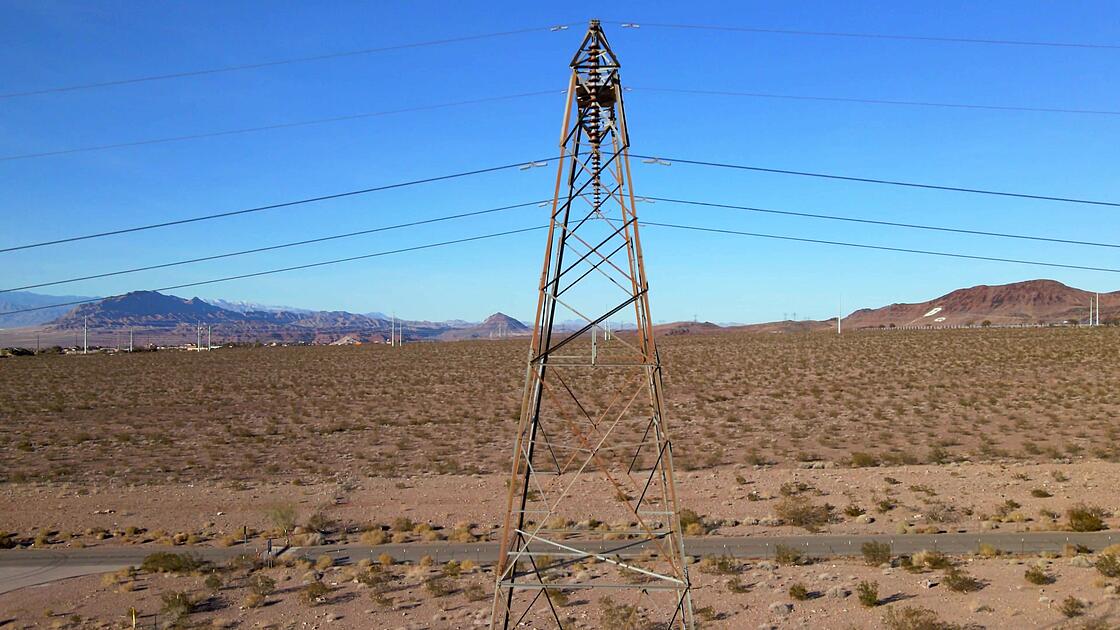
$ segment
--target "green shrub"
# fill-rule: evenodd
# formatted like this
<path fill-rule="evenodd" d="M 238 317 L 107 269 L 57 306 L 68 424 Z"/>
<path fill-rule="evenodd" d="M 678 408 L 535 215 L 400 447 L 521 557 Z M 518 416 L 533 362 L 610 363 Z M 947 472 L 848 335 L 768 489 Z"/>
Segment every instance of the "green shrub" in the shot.
<path fill-rule="evenodd" d="M 1046 490 L 1041 488 L 1034 488 L 1031 492 L 1032 497 L 1041 498 L 1048 498 L 1052 497 L 1052 494 Z"/>
<path fill-rule="evenodd" d="M 212 591 L 217 591 L 221 589 L 222 585 L 222 581 L 220 577 L 215 573 L 210 573 L 206 578 L 204 582 L 204 586 L 208 589 Z"/>
<path fill-rule="evenodd" d="M 789 587 L 788 594 L 789 592 L 790 597 L 796 600 L 803 601 L 809 599 L 810 594 L 807 588 L 802 583 L 795 583 Z"/>
<path fill-rule="evenodd" d="M 983 585 L 979 580 L 956 568 L 949 568 L 945 573 L 943 577 L 943 582 L 948 589 L 954 592 L 973 592 L 981 589 Z"/>
<path fill-rule="evenodd" d="M 187 574 L 200 569 L 204 564 L 202 560 L 190 554 L 181 554 L 165 552 L 157 552 L 146 556 L 141 565 L 141 569 L 153 573 Z"/>
<path fill-rule="evenodd" d="M 739 566 L 737 561 L 730 556 L 715 556 L 711 555 L 703 557 L 699 564 L 699 570 L 703 573 L 724 575 L 733 574 L 738 572 Z"/>
<path fill-rule="evenodd" d="M 1068 618 L 1071 618 L 1083 615 L 1085 612 L 1086 605 L 1083 601 L 1073 596 L 1069 596 L 1064 599 L 1059 607 L 1059 611 Z"/>
<path fill-rule="evenodd" d="M 637 607 L 633 605 L 617 604 L 609 597 L 603 597 L 600 601 L 601 614 L 599 626 L 605 630 L 644 630 L 646 623 Z"/>
<path fill-rule="evenodd" d="M 1037 585 L 1043 585 L 1053 582 L 1053 578 L 1041 567 L 1037 565 L 1028 568 L 1023 577 L 1030 583 Z"/>
<path fill-rule="evenodd" d="M 255 593 L 263 597 L 266 597 L 275 592 L 276 584 L 275 580 L 266 575 L 258 573 L 252 576 L 249 581 L 250 590 Z"/>
<path fill-rule="evenodd" d="M 815 532 L 832 520 L 832 506 L 827 504 L 821 505 L 815 505 L 807 498 L 803 496 L 787 496 L 779 500 L 775 506 L 775 514 L 786 523 L 803 528 L 811 532 Z"/>
<path fill-rule="evenodd" d="M 1112 553 L 1101 553 L 1095 562 L 1095 566 L 1100 573 L 1106 577 L 1113 578 L 1120 577 L 1120 556 Z"/>
<path fill-rule="evenodd" d="M 1105 510 L 1099 507 L 1078 504 L 1068 509 L 1066 513 L 1070 529 L 1076 532 L 1090 532 L 1103 530 L 1107 528 L 1103 520 L 1108 514 Z"/>
<path fill-rule="evenodd" d="M 748 585 L 743 584 L 741 578 L 737 576 L 733 576 L 726 584 L 729 592 L 739 594 L 749 592 L 750 588 Z"/>
<path fill-rule="evenodd" d="M 426 580 L 424 583 L 424 587 L 427 592 L 434 597 L 443 597 L 452 593 L 453 589 L 451 583 L 446 579 L 438 577 L 434 577 Z"/>
<path fill-rule="evenodd" d="M 877 582 L 861 581 L 856 588 L 857 597 L 860 604 L 866 607 L 873 607 L 879 605 L 878 586 Z"/>
<path fill-rule="evenodd" d="M 161 613 L 174 622 L 179 622 L 191 613 L 196 605 L 196 603 L 192 596 L 186 592 L 171 591 L 160 594 L 161 604 Z"/>
<path fill-rule="evenodd" d="M 801 553 L 793 547 L 781 544 L 775 545 L 775 561 L 782 565 L 795 565 L 801 563 L 802 559 Z"/>
<path fill-rule="evenodd" d="M 282 535 L 289 535 L 295 527 L 298 516 L 298 512 L 294 504 L 288 503 L 281 503 L 268 507 L 265 512 L 266 517 L 272 525 L 278 529 Z"/>
<path fill-rule="evenodd" d="M 313 581 L 306 586 L 303 590 L 301 596 L 305 604 L 312 606 L 318 605 L 324 601 L 326 596 L 330 593 L 331 589 L 320 581 Z"/>
<path fill-rule="evenodd" d="M 905 606 L 900 608 L 889 608 L 883 618 L 883 624 L 889 630 L 961 630 L 961 626 L 941 621 L 933 610 L 926 608 Z"/>
<path fill-rule="evenodd" d="M 890 562 L 892 549 L 889 543 L 871 541 L 863 543 L 861 547 L 862 554 L 866 563 L 871 566 L 878 566 L 882 564 Z"/>
<path fill-rule="evenodd" d="M 875 456 L 871 454 L 857 451 L 852 453 L 850 457 L 850 463 L 852 467 L 860 468 L 863 467 L 873 467 L 879 465 L 879 459 Z"/>

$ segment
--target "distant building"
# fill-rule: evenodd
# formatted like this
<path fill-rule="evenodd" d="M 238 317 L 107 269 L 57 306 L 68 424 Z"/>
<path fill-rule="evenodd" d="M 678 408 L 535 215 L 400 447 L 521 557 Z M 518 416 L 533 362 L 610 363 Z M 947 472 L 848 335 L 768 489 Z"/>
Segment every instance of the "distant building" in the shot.
<path fill-rule="evenodd" d="M 335 346 L 356 345 L 361 345 L 361 341 L 351 336 L 347 335 L 337 340 L 333 341 L 329 345 Z"/>

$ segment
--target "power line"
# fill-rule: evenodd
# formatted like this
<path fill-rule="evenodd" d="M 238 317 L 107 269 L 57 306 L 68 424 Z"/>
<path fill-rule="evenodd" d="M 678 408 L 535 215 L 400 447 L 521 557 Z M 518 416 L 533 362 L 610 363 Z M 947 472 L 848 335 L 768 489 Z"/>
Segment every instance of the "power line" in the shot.
<path fill-rule="evenodd" d="M 31 289 L 128 274 L 227 258 L 317 243 L 415 226 L 441 222 L 461 218 L 472 217 L 540 204 L 541 200 L 450 215 L 369 229 L 274 245 L 212 255 L 190 259 L 133 268 L 22 286 L 5 289 L 0 289 L 0 293 Z"/>
<path fill-rule="evenodd" d="M 1069 108 L 1056 108 L 1021 106 L 975 104 L 919 101 L 821 96 L 778 94 L 774 93 L 687 89 L 650 87 L 629 87 L 626 89 L 649 92 L 674 93 L 696 95 L 711 95 L 790 100 L 909 106 L 981 110 L 1077 114 L 1118 116 L 1120 111 L 1115 110 L 1100 110 Z"/>
<path fill-rule="evenodd" d="M 749 232 L 726 229 L 643 221 L 640 224 L 645 225 L 695 231 L 799 242 L 840 246 L 856 248 L 945 257 L 1039 266 L 1116 273 L 1120 273 L 1120 269 L 1077 265 L 964 254 L 874 245 L 798 237 Z"/>
<path fill-rule="evenodd" d="M 161 292 L 224 282 L 331 265 L 384 256 L 440 247 L 522 233 L 542 229 L 549 226 L 536 226 L 451 240 L 349 257 L 335 259 L 244 274 L 223 277 L 153 289 L 148 291 Z M 4 312 L 0 315 L 10 315 L 66 306 L 71 306 L 100 301 L 107 298 L 88 299 L 54 304 Z"/>
<path fill-rule="evenodd" d="M 288 207 L 411 186 L 495 172 L 524 166 L 527 162 L 519 162 L 510 164 L 419 179 L 374 187 L 319 196 L 238 210 L 218 213 L 128 228 L 9 247 L 0 249 L 0 253 L 8 252 L 122 234 L 191 223 Z M 546 158 L 530 161 L 529 163 L 546 163 L 555 158 Z"/>
<path fill-rule="evenodd" d="M 670 162 L 778 174 L 792 175 L 837 180 L 917 188 L 1009 197 L 1115 207 L 1120 207 L 1120 203 L 1114 202 L 1032 194 L 959 187 L 883 179 L 859 177 L 772 168 L 669 157 L 664 155 L 655 156 L 634 154 L 633 157 L 652 160 L 658 159 Z"/>
<path fill-rule="evenodd" d="M 104 81 L 6 93 L 0 94 L 0 99 L 12 98 L 53 93 L 58 93 L 171 79 L 201 76 L 316 61 L 441 45 L 509 36 L 535 32 L 547 32 L 557 27 L 537 27 L 410 43 L 345 51 L 277 60 L 219 67 Z"/>
<path fill-rule="evenodd" d="M 645 199 L 679 204 L 740 210 L 752 212 L 830 220 L 895 227 L 975 235 L 1013 239 L 1110 248 L 1120 248 L 1120 244 L 1046 237 L 941 226 L 935 226 L 868 219 L 836 215 L 832 215 L 772 209 L 747 206 L 659 197 L 643 195 Z"/>
<path fill-rule="evenodd" d="M 0 156 L 0 161 L 10 161 L 129 147 L 141 146 L 226 136 L 347 121 L 359 119 L 450 108 L 460 106 L 515 99 L 556 93 L 555 89 L 475 99 L 373 112 L 368 112 L 339 116 L 218 131 L 133 141 L 12 155 Z"/>
<path fill-rule="evenodd" d="M 800 30 L 750 27 L 685 24 L 605 21 L 602 23 L 618 25 L 628 25 L 632 28 L 660 28 L 690 30 L 702 30 L 821 37 L 928 42 L 977 44 L 995 45 L 1110 50 L 1120 49 L 1120 45 L 1077 42 L 1065 42 L 984 38 L 948 37 L 893 34 Z"/>

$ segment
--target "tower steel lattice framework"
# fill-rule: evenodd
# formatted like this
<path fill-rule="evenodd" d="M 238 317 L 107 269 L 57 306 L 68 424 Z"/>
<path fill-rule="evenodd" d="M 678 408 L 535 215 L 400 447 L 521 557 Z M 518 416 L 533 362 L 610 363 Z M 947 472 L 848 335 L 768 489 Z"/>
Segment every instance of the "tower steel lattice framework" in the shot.
<path fill-rule="evenodd" d="M 561 149 L 520 417 L 517 431 L 496 579 L 491 628 L 509 629 L 525 623 L 532 627 L 569 626 L 563 603 L 569 596 L 611 599 L 612 614 L 667 628 L 693 628 L 693 611 L 673 474 L 673 454 L 665 417 L 661 366 L 653 335 L 647 284 L 628 157 L 629 142 L 618 63 L 597 20 L 592 22 L 573 60 L 560 143 Z"/>

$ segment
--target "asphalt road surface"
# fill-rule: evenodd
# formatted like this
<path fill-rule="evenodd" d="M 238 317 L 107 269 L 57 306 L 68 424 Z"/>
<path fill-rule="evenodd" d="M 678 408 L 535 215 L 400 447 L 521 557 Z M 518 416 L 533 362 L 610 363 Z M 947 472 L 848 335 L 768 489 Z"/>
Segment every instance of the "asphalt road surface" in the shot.
<path fill-rule="evenodd" d="M 859 556 L 862 544 L 873 541 L 889 543 L 894 554 L 912 553 L 925 549 L 934 549 L 950 554 L 974 553 L 983 542 L 1009 553 L 1036 554 L 1045 551 L 1059 551 L 1068 543 L 1099 549 L 1120 541 L 1120 531 L 1092 533 L 1050 532 L 1002 532 L 890 535 L 812 535 L 781 537 L 700 537 L 685 539 L 685 552 L 692 556 L 727 555 L 744 558 L 768 558 L 774 556 L 777 545 L 793 546 L 806 557 Z M 128 566 L 138 566 L 147 555 L 159 551 L 190 553 L 210 562 L 222 562 L 242 554 L 261 554 L 262 546 L 237 546 L 228 548 L 190 547 L 108 546 L 66 550 L 28 549 L 0 551 L 0 593 L 74 577 L 112 571 Z M 389 544 L 372 547 L 360 545 L 332 545 L 286 549 L 283 556 L 304 555 L 313 558 L 326 554 L 336 557 L 338 563 L 347 563 L 388 553 L 399 561 L 417 560 L 428 554 L 437 562 L 471 559 L 479 563 L 495 560 L 499 546 L 493 542 L 473 543 L 437 543 Z M 624 545 L 626 541 L 604 541 L 590 544 L 575 542 L 569 544 L 582 550 L 600 552 Z M 632 544 L 625 550 L 609 554 L 625 556 L 640 553 L 645 544 Z M 545 546 L 534 550 L 549 551 Z"/>

